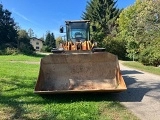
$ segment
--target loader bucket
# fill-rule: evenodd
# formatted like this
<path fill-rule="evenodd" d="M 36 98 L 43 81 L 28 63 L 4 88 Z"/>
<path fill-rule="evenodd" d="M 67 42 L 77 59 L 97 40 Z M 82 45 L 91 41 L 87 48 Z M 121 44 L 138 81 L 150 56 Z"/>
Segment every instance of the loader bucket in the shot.
<path fill-rule="evenodd" d="M 127 89 L 123 78 L 120 72 L 120 69 L 117 56 L 107 52 L 101 52 L 97 53 L 72 53 L 52 54 L 47 56 L 41 59 L 40 68 L 38 79 L 35 87 L 35 91 L 34 92 L 38 94 L 44 94 L 65 93 L 86 92 L 119 92 L 123 91 Z"/>

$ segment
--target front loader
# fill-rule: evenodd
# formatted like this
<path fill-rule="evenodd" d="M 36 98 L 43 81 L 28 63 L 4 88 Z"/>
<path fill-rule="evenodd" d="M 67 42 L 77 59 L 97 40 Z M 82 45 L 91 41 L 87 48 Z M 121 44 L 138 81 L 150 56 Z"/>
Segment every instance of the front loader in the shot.
<path fill-rule="evenodd" d="M 90 40 L 90 20 L 77 20 L 75 21 L 66 21 L 66 40 L 59 44 L 59 47 L 52 50 L 53 54 L 48 55 L 41 59 L 40 68 L 38 79 L 35 88 L 34 92 L 38 94 L 51 94 L 68 93 L 91 92 L 119 92 L 124 91 L 127 89 L 123 78 L 121 74 L 118 60 L 117 56 L 105 51 L 105 48 L 98 48 L 96 43 Z M 60 33 L 64 33 L 64 27 L 60 27 Z M 95 30 L 95 27 L 92 28 Z"/>

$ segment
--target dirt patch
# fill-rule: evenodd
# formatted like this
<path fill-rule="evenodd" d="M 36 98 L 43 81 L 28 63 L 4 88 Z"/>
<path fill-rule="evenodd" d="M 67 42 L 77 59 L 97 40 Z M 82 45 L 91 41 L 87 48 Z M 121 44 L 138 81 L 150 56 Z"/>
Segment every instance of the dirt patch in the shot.
<path fill-rule="evenodd" d="M 36 62 L 28 61 L 9 61 L 12 63 L 19 63 L 32 64 L 40 64 L 40 62 Z"/>

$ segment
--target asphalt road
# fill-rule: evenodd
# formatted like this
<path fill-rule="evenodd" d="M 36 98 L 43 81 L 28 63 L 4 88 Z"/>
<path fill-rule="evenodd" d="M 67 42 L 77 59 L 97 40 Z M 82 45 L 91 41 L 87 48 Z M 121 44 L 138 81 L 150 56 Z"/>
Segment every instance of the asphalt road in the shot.
<path fill-rule="evenodd" d="M 128 88 L 127 91 L 120 93 L 118 99 L 119 97 L 119 101 L 130 110 L 139 118 L 142 120 L 160 120 L 160 76 L 155 75 L 138 70 L 126 67 L 120 64 L 121 71 L 124 79 Z"/>

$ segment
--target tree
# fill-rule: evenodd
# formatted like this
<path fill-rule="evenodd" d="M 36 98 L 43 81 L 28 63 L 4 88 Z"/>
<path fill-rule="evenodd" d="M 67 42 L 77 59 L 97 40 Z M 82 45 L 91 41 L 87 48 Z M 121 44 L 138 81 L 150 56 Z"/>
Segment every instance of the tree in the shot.
<path fill-rule="evenodd" d="M 30 42 L 28 34 L 26 31 L 26 30 L 21 29 L 19 30 L 18 31 L 18 39 L 19 43 L 22 42 L 26 43 Z M 25 38 L 25 39 L 24 40 L 24 38 Z"/>
<path fill-rule="evenodd" d="M 35 51 L 33 47 L 30 43 L 30 37 L 29 37 L 27 32 L 25 31 L 27 30 L 22 30 L 22 29 L 18 31 L 18 48 L 21 53 L 31 55 L 29 54 L 33 54 L 34 50 Z"/>
<path fill-rule="evenodd" d="M 51 35 L 49 31 L 46 33 L 45 45 L 49 46 L 50 45 L 50 41 Z"/>
<path fill-rule="evenodd" d="M 132 58 L 133 56 L 137 58 L 136 59 L 141 61 L 143 63 L 149 65 L 157 64 L 160 59 L 159 57 L 160 57 L 157 53 L 157 51 L 159 51 L 158 47 L 156 47 L 157 43 L 159 46 L 159 42 L 158 41 L 160 37 L 160 8 L 159 10 L 160 1 L 156 0 L 136 0 L 135 4 L 127 8 L 122 11 L 118 20 L 119 27 L 118 28 L 118 32 L 119 30 L 117 37 L 120 39 L 125 41 L 126 43 L 126 50 L 129 57 Z M 157 42 L 156 44 L 154 43 Z"/>
<path fill-rule="evenodd" d="M 106 48 L 107 51 L 112 53 L 118 55 L 119 58 L 124 59 L 125 57 L 126 50 L 125 46 L 125 42 L 122 40 L 117 38 L 117 29 L 118 25 L 117 22 L 117 18 L 119 18 L 119 14 L 123 11 L 115 7 L 116 3 L 114 0 L 92 0 L 87 2 L 86 10 L 87 11 L 83 12 L 82 17 L 84 19 L 89 19 L 91 22 L 91 26 L 96 26 L 96 31 L 91 31 L 92 37 L 93 40 L 97 42 L 99 47 L 103 47 Z"/>
<path fill-rule="evenodd" d="M 60 43 L 64 43 L 65 39 L 64 41 L 61 36 L 60 36 L 56 38 L 56 46 L 59 47 Z"/>
<path fill-rule="evenodd" d="M 34 37 L 34 33 L 32 29 L 30 28 L 28 31 L 28 35 L 30 38 Z"/>
<path fill-rule="evenodd" d="M 105 36 L 111 35 L 115 36 L 116 32 L 117 25 L 116 22 L 117 18 L 118 18 L 121 11 L 115 7 L 116 2 L 113 1 L 115 0 L 92 0 L 87 2 L 86 10 L 87 11 L 83 12 L 82 17 L 84 19 L 89 19 L 91 21 L 91 25 L 95 25 L 98 28 L 96 32 L 94 33 L 93 34 L 93 38 L 97 41 L 100 46 L 102 46 L 102 42 Z"/>
<path fill-rule="evenodd" d="M 118 29 L 118 33 L 117 38 L 119 38 L 121 40 L 125 41 L 126 48 L 127 54 L 128 57 L 132 59 L 136 59 L 137 60 L 139 55 L 140 49 L 139 50 L 140 44 L 140 42 L 138 41 L 142 40 L 143 32 L 143 27 L 139 24 L 141 21 L 142 20 L 138 19 L 139 14 L 141 14 L 143 10 L 144 8 L 145 10 L 145 6 L 144 4 L 141 0 L 137 0 L 135 4 L 131 6 L 130 6 L 122 11 L 117 21 L 118 25 L 119 25 Z"/>
<path fill-rule="evenodd" d="M 56 46 L 56 42 L 55 37 L 53 33 L 51 33 L 51 40 L 50 44 L 54 49 Z"/>
<path fill-rule="evenodd" d="M 47 47 L 46 46 L 46 51 L 49 52 L 51 51 L 51 49 L 56 47 L 56 41 L 53 33 L 47 32 L 46 39 L 45 40 L 45 44 Z"/>
<path fill-rule="evenodd" d="M 11 15 L 12 13 L 6 9 L 3 9 L 3 5 L 1 3 L 0 5 L 0 47 L 1 49 L 5 49 L 7 47 L 15 47 L 16 49 L 17 45 L 17 39 L 18 33 L 17 35 L 16 25 L 13 18 L 11 18 Z"/>
<path fill-rule="evenodd" d="M 45 41 L 44 34 L 43 36 L 39 38 L 40 40 Z"/>

